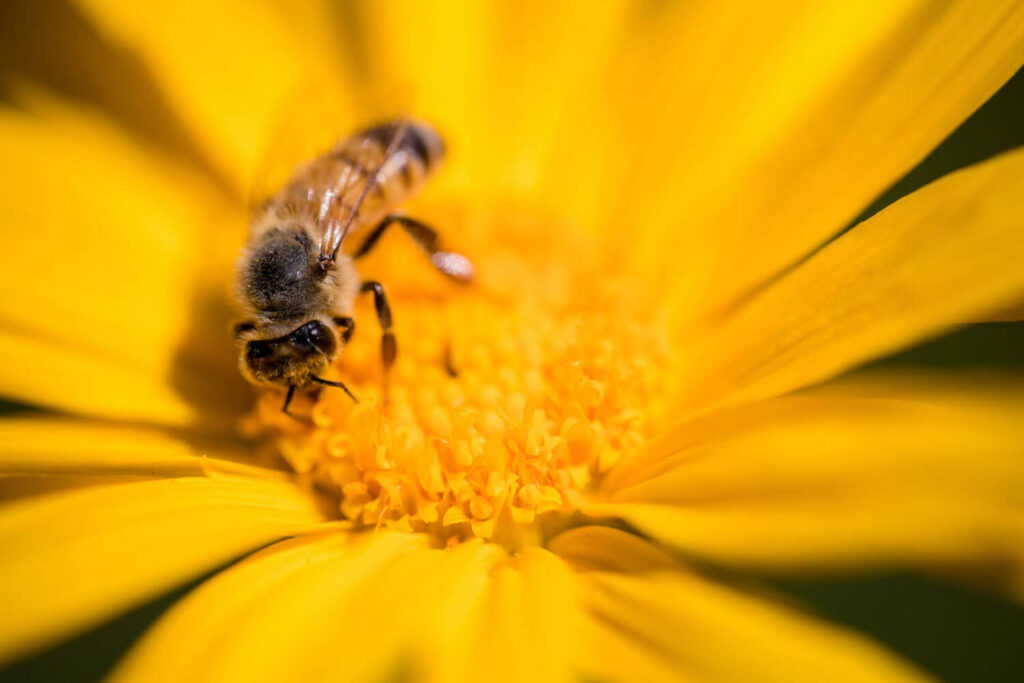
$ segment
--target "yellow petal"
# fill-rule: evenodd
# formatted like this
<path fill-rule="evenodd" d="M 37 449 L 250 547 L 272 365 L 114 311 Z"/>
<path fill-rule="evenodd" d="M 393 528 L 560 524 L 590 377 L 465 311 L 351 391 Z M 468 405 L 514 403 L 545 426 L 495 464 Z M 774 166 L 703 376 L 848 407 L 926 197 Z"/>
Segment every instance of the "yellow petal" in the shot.
<path fill-rule="evenodd" d="M 246 560 L 209 581 L 171 610 L 128 656 L 113 678 L 120 681 L 199 680 L 378 680 L 403 672 L 417 672 L 419 679 L 431 677 L 430 661 L 459 652 L 465 659 L 466 626 L 486 582 L 488 569 L 505 555 L 497 547 L 471 542 L 450 551 L 429 550 L 425 535 L 384 533 L 358 536 L 329 535 L 280 543 Z"/>
<path fill-rule="evenodd" d="M 289 10 L 263 2 L 176 2 L 147 6 L 143 12 L 109 0 L 78 0 L 77 4 L 95 21 L 99 29 L 111 40 L 137 53 L 161 86 L 169 101 L 177 106 L 179 116 L 225 176 L 244 197 L 267 134 L 281 115 L 291 107 L 316 106 L 316 102 L 295 102 L 288 100 L 296 88 L 312 81 L 345 90 L 345 84 L 330 70 L 338 55 L 329 47 L 331 16 L 325 9 L 306 2 L 295 21 L 288 20 Z M 321 20 L 312 22 L 308 14 L 317 13 Z M 316 27 L 299 33 L 297 29 Z"/>
<path fill-rule="evenodd" d="M 985 317 L 985 320 L 993 322 L 1016 322 L 1024 320 L 1024 302 L 1018 302 Z"/>
<path fill-rule="evenodd" d="M 870 359 L 932 336 L 962 321 L 988 314 L 1019 300 L 1024 290 L 1024 237 L 1024 193 L 1020 192 L 1020 179 L 1024 173 L 1024 150 L 1016 151 L 947 176 L 905 198 L 838 238 L 802 265 L 755 297 L 724 323 L 701 340 L 701 351 L 694 354 L 686 384 L 686 406 L 703 406 L 736 403 L 780 394 L 820 381 Z"/>
<path fill-rule="evenodd" d="M 354 539 L 342 533 L 295 539 L 279 543 L 256 554 L 214 577 L 170 610 L 133 649 L 113 676 L 113 680 L 282 680 L 291 676 L 299 680 L 302 669 L 317 670 L 325 660 L 338 659 L 347 639 L 340 637 L 335 646 L 316 653 L 309 648 L 329 637 L 360 629 L 363 616 L 344 609 L 372 574 L 391 564 L 422 555 L 425 539 L 406 533 Z M 390 636 L 388 629 L 380 632 L 382 640 Z M 352 670 L 363 663 L 357 657 Z"/>
<path fill-rule="evenodd" d="M 287 475 L 282 472 L 253 466 L 245 462 L 252 457 L 236 442 L 146 427 L 49 417 L 12 417 L 0 421 L 0 502 L 73 488 L 168 477 L 192 477 L 218 474 L 237 474 L 257 478 L 284 480 Z"/>
<path fill-rule="evenodd" d="M 584 673 L 583 680 L 618 681 L 641 681 L 653 683 L 669 683 L 702 682 L 708 680 L 683 671 L 678 662 L 658 649 L 645 643 L 639 643 L 602 618 L 593 618 L 583 621 L 582 638 L 588 651 L 595 654 L 581 662 L 580 670 Z"/>
<path fill-rule="evenodd" d="M 0 353 L 6 362 L 0 390 L 7 397 L 85 414 L 176 424 L 198 423 L 228 429 L 246 400 L 234 363 L 228 285 L 244 222 L 204 180 L 151 149 L 134 144 L 106 120 L 37 95 L 32 102 L 37 115 L 0 109 L 0 136 L 6 159 L 0 170 L 0 210 L 7 224 L 0 265 Z"/>
<path fill-rule="evenodd" d="M 588 672 L 595 677 L 605 679 L 609 670 L 629 672 L 633 665 L 661 680 L 856 681 L 887 681 L 920 680 L 925 677 L 861 636 L 815 620 L 763 598 L 747 594 L 708 581 L 678 566 L 674 569 L 654 568 L 638 573 L 621 573 L 615 561 L 602 567 L 599 559 L 588 556 L 586 550 L 576 547 L 576 530 L 554 540 L 553 549 L 583 562 L 579 577 L 580 593 L 595 622 L 588 634 L 598 638 L 587 651 L 590 658 Z M 590 535 L 600 537 L 607 549 L 601 555 L 628 555 L 644 543 L 622 531 L 603 529 Z"/>
<path fill-rule="evenodd" d="M 644 130 L 651 137 L 624 212 L 635 241 L 640 265 L 666 270 L 680 304 L 714 309 L 778 273 L 840 230 L 889 185 L 909 170 L 998 89 L 1024 62 L 1024 8 L 1014 0 L 888 3 L 835 1 L 775 3 L 759 8 L 745 2 L 682 3 L 665 12 L 659 37 L 646 37 L 651 46 L 669 45 L 667 57 L 655 53 L 654 64 L 640 64 L 676 76 L 634 117 L 654 119 Z M 635 89 L 648 88 L 649 81 L 637 75 Z M 678 255 L 666 263 L 665 252 Z"/>
<path fill-rule="evenodd" d="M 675 570 L 682 566 L 680 562 L 660 548 L 636 536 L 601 526 L 583 526 L 560 534 L 549 542 L 549 549 L 572 564 L 577 570 L 612 571 L 623 573 L 633 573 L 657 570 Z"/>
<path fill-rule="evenodd" d="M 141 426 L 115 424 L 56 417 L 31 416 L 27 417 L 10 417 L 0 420 L 0 474 L 53 475 L 134 475 L 150 477 L 172 477 L 203 476 L 209 472 L 244 474 L 256 477 L 284 478 L 283 473 L 251 466 L 242 462 L 252 455 L 243 451 L 236 443 Z"/>
<path fill-rule="evenodd" d="M 814 393 L 758 403 L 684 424 L 666 441 L 660 459 L 652 455 L 626 465 L 609 484 L 608 503 L 596 505 L 588 512 L 621 517 L 665 543 L 721 562 L 778 570 L 907 566 L 931 569 L 998 569 L 1010 592 L 1024 599 L 1024 495 L 1024 434 L 1019 417 L 1024 409 L 1024 382 L 934 384 L 923 378 L 900 380 L 871 376 Z"/>
<path fill-rule="evenodd" d="M 361 61 L 365 66 L 369 89 L 385 98 L 382 108 L 398 111 L 412 107 L 413 111 L 436 124 L 445 138 L 449 159 L 440 183 L 453 182 L 459 187 L 479 184 L 473 179 L 491 176 L 481 162 L 493 146 L 489 141 L 495 132 L 488 124 L 486 96 L 493 59 L 488 43 L 494 38 L 494 8 L 491 4 L 463 0 L 427 4 L 412 2 L 361 3 L 351 13 L 351 33 L 359 39 Z"/>
<path fill-rule="evenodd" d="M 426 4 L 414 2 L 365 3 L 352 13 L 370 88 L 390 98 L 392 110 L 408 107 L 439 126 L 449 143 L 450 161 L 430 194 L 454 187 L 464 201 L 467 187 L 477 195 L 488 192 L 529 193 L 536 209 L 539 202 L 563 210 L 568 204 L 576 208 L 586 182 L 579 175 L 594 175 L 602 166 L 593 162 L 606 145 L 593 123 L 606 120 L 607 102 L 594 103 L 610 59 L 616 59 L 616 41 L 628 3 L 621 0 L 597 3 L 574 0 L 554 4 L 541 2 L 491 3 L 456 0 Z M 580 133 L 583 125 L 589 126 L 585 138 Z"/>
<path fill-rule="evenodd" d="M 55 494 L 10 505 L 0 510 L 0 543 L 4 558 L 0 565 L 0 584 L 3 588 L 4 618 L 0 634 L 0 662 L 32 651 L 73 634 L 255 547 L 307 528 L 323 519 L 311 495 L 288 484 L 227 477 L 170 479 L 92 488 L 74 492 Z"/>
<path fill-rule="evenodd" d="M 76 101 L 103 109 L 125 129 L 166 151 L 176 154 L 215 175 L 208 159 L 189 136 L 143 66 L 135 56 L 103 39 L 79 9 L 63 1 L 9 6 L 0 25 L 0 61 L 4 63 L 5 95 L 17 101 L 16 84 L 30 82 L 46 86 Z"/>
<path fill-rule="evenodd" d="M 516 682 L 525 680 L 548 681 L 565 681 L 576 680 L 573 674 L 577 661 L 583 616 L 578 600 L 576 580 L 562 560 L 547 551 L 535 548 L 526 550 L 517 555 L 513 565 L 504 567 L 492 574 L 481 625 L 469 650 L 476 661 L 477 680 L 486 671 L 488 680 Z"/>

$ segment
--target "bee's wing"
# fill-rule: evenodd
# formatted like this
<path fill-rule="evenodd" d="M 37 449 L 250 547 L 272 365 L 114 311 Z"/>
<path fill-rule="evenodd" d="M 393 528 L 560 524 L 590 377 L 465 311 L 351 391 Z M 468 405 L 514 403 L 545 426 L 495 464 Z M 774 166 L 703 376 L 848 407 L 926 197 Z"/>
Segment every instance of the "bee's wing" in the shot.
<path fill-rule="evenodd" d="M 251 212 L 258 210 L 272 200 L 296 173 L 311 161 L 333 149 L 354 132 L 391 118 L 395 111 L 411 111 L 406 105 L 408 87 L 397 84 L 389 90 L 385 101 L 377 88 L 364 91 L 361 86 L 352 86 L 342 91 L 336 83 L 319 83 L 309 82 L 292 88 L 281 99 L 272 123 L 267 131 L 249 187 L 248 205 Z M 395 108 L 398 101 L 403 105 Z"/>
<path fill-rule="evenodd" d="M 341 101 L 329 102 L 315 87 L 307 85 L 293 89 L 279 104 L 277 114 L 268 130 L 250 183 L 248 202 L 250 212 L 255 212 L 268 204 L 298 171 L 311 161 L 331 149 L 338 139 L 352 130 L 353 118 Z"/>
<path fill-rule="evenodd" d="M 339 170 L 336 181 L 321 199 L 318 221 L 320 229 L 320 261 L 325 264 L 334 261 L 344 240 L 358 216 L 364 200 L 378 182 L 380 172 L 395 155 L 410 126 L 409 116 L 396 119 L 393 134 L 382 149 L 382 142 L 374 137 L 358 135 L 339 144 L 334 151 L 344 161 L 336 166 Z"/>

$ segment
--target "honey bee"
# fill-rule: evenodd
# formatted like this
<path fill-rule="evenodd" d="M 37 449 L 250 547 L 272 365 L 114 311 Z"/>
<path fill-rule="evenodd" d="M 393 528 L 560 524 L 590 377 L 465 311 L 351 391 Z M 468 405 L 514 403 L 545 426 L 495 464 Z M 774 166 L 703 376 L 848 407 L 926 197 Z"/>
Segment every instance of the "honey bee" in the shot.
<path fill-rule="evenodd" d="M 472 281 L 474 267 L 464 255 L 441 249 L 437 232 L 425 223 L 393 212 L 399 204 L 417 191 L 442 161 L 445 149 L 439 134 L 426 124 L 401 119 L 370 128 L 339 142 L 329 152 L 301 166 L 279 192 L 254 212 L 248 241 L 238 262 L 236 290 L 248 318 L 235 326 L 241 373 L 256 385 L 276 385 L 287 390 L 282 409 L 286 414 L 295 392 L 318 384 L 341 388 L 354 400 L 358 400 L 343 383 L 321 377 L 356 330 L 351 314 L 353 301 L 361 293 L 372 293 L 381 333 L 381 351 L 386 399 L 387 374 L 398 354 L 392 327 L 392 313 L 383 287 L 378 281 L 361 281 L 354 262 L 368 254 L 391 225 L 399 225 L 425 251 L 434 267 L 457 282 Z M 350 255 L 341 250 L 348 233 L 373 225 L 362 242 Z"/>

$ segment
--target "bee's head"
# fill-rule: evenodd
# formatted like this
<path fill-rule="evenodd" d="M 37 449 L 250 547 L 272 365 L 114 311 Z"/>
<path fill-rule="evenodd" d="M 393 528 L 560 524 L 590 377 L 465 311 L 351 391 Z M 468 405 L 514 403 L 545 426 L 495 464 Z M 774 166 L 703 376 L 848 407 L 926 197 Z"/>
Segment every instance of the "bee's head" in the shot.
<path fill-rule="evenodd" d="M 312 320 L 281 337 L 270 339 L 253 339 L 246 342 L 242 350 L 240 361 L 244 373 L 254 381 L 275 383 L 290 386 L 302 387 L 312 382 L 314 377 L 323 373 L 335 356 L 338 346 L 334 332 L 325 324 L 317 320 Z"/>

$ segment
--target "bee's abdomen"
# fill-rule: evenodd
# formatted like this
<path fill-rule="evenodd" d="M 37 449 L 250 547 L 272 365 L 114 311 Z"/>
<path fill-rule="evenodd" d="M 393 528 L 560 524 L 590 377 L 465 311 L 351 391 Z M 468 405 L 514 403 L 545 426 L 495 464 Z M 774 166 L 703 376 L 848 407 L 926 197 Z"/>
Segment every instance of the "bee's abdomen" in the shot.
<path fill-rule="evenodd" d="M 400 123 L 392 122 L 368 129 L 351 138 L 349 144 L 376 148 L 378 157 L 383 163 L 378 162 L 377 186 L 367 198 L 362 215 L 367 217 L 395 207 L 417 192 L 426 180 L 440 164 L 444 155 L 444 148 L 440 136 L 430 127 L 419 122 L 408 125 L 389 159 L 384 163 L 384 154 L 400 132 Z"/>
<path fill-rule="evenodd" d="M 390 122 L 366 129 L 342 141 L 330 152 L 316 159 L 298 173 L 275 200 L 280 207 L 292 207 L 291 213 L 308 215 L 312 220 L 320 220 L 323 210 L 323 197 L 333 197 L 329 213 L 336 222 L 344 224 L 358 206 L 356 226 L 376 220 L 415 194 L 444 158 L 444 146 L 438 133 L 426 124 L 415 122 L 404 127 L 404 133 L 389 157 L 387 153 L 396 136 L 403 128 L 400 122 Z M 367 184 L 373 182 L 372 186 L 365 192 Z"/>
<path fill-rule="evenodd" d="M 444 156 L 444 146 L 441 137 L 433 128 L 426 124 L 418 122 L 414 122 L 409 125 L 397 149 L 404 152 L 409 161 L 418 161 L 426 173 L 431 173 L 439 166 Z M 358 135 L 371 139 L 385 150 L 390 145 L 398 131 L 401 124 L 396 121 L 371 128 Z"/>

